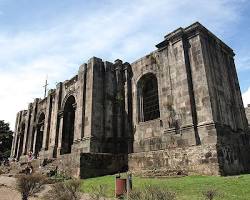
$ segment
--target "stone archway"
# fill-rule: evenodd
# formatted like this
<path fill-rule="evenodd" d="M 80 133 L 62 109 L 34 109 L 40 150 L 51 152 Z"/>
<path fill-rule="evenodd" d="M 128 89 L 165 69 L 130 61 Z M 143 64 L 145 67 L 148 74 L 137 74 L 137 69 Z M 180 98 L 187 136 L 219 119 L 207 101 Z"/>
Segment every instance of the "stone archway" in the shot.
<path fill-rule="evenodd" d="M 37 125 L 36 129 L 37 128 L 36 140 L 35 145 L 35 154 L 36 156 L 39 152 L 40 150 L 41 152 L 43 142 L 44 126 L 45 118 L 45 114 L 42 112 L 39 116 Z"/>
<path fill-rule="evenodd" d="M 71 147 L 73 143 L 74 137 L 74 133 L 75 115 L 75 111 L 76 103 L 75 99 L 73 95 L 72 95 L 68 97 L 64 105 L 63 120 L 62 140 L 61 150 L 61 154 L 64 154 L 71 153 Z"/>

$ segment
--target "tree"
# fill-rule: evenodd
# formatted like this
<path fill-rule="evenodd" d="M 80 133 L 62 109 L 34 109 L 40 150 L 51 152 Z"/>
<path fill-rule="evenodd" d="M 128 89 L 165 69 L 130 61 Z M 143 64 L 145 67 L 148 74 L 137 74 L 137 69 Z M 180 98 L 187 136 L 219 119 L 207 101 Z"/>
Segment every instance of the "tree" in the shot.
<path fill-rule="evenodd" d="M 12 141 L 13 135 L 12 137 L 13 132 L 10 130 L 9 123 L 5 123 L 4 120 L 0 120 L 0 161 L 1 161 L 10 157 L 12 142 Z"/>

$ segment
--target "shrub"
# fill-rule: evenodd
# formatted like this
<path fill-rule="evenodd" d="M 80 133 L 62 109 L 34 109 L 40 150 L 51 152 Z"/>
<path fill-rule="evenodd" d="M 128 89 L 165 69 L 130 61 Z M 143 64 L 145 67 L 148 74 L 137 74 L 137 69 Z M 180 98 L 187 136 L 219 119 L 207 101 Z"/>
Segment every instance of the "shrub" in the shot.
<path fill-rule="evenodd" d="M 218 191 L 216 189 L 210 188 L 208 189 L 203 191 L 203 195 L 205 198 L 205 199 L 209 200 L 213 200 L 217 195 L 218 197 Z"/>
<path fill-rule="evenodd" d="M 53 185 L 51 185 L 51 189 L 44 197 L 45 200 L 79 200 L 80 198 L 80 180 L 69 180 L 71 181 L 64 182 L 60 182 Z"/>
<path fill-rule="evenodd" d="M 167 189 L 155 186 L 147 186 L 143 189 L 139 190 L 132 190 L 129 194 L 128 200 L 140 200 L 142 199 L 147 200 L 174 200 L 176 197 L 175 193 L 168 190 Z"/>
<path fill-rule="evenodd" d="M 90 195 L 90 199 L 93 200 L 104 200 L 105 198 L 106 196 L 107 198 L 107 185 L 101 185 L 97 186 L 92 186 Z"/>
<path fill-rule="evenodd" d="M 43 185 L 46 183 L 47 179 L 43 176 L 39 174 L 34 174 L 32 175 L 23 175 L 19 177 L 18 176 L 17 183 L 17 189 L 21 194 L 22 196 L 22 200 L 28 200 L 29 197 L 32 196 L 37 193 L 43 189 Z"/>

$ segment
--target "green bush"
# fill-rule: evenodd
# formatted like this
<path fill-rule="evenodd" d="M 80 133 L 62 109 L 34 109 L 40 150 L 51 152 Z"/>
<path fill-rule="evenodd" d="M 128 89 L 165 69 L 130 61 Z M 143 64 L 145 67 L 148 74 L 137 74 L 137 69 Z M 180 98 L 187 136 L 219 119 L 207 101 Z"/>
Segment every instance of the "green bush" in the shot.
<path fill-rule="evenodd" d="M 202 192 L 204 197 L 205 197 L 206 200 L 213 200 L 217 195 L 218 197 L 218 191 L 216 189 L 212 188 L 209 188 L 207 189 Z"/>
<path fill-rule="evenodd" d="M 128 199 L 131 200 L 167 200 L 173 200 L 176 198 L 176 194 L 173 192 L 171 192 L 167 189 L 161 187 L 153 186 L 149 186 L 151 185 L 147 186 L 143 189 L 139 190 L 135 189 L 130 192 Z"/>
<path fill-rule="evenodd" d="M 97 186 L 92 186 L 91 188 L 90 199 L 93 200 L 103 200 L 106 196 L 107 198 L 106 194 L 107 196 L 107 185 L 99 185 Z"/>
<path fill-rule="evenodd" d="M 51 190 L 44 196 L 44 200 L 80 200 L 80 180 L 68 180 L 70 181 L 61 182 L 51 185 Z"/>
<path fill-rule="evenodd" d="M 43 189 L 43 185 L 47 182 L 47 178 L 46 177 L 39 174 L 35 174 L 31 175 L 23 175 L 19 177 L 18 176 L 17 183 L 17 190 L 21 193 L 22 197 L 22 200 L 28 200 L 29 197 L 34 195 L 35 194 L 39 192 Z"/>

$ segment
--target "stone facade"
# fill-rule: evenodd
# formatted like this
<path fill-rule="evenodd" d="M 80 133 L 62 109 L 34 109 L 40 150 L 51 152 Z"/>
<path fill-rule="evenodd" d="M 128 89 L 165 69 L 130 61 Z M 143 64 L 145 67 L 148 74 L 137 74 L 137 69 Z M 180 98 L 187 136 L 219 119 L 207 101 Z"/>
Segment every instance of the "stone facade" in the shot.
<path fill-rule="evenodd" d="M 248 105 L 245 109 L 246 116 L 248 121 L 248 125 L 250 126 L 250 104 L 248 104 Z"/>
<path fill-rule="evenodd" d="M 56 89 L 50 90 L 47 97 L 43 99 L 37 99 L 29 105 L 28 110 L 21 111 L 17 114 L 16 127 L 12 148 L 11 156 L 20 160 L 30 151 L 34 152 L 42 158 L 55 158 L 59 159 L 69 157 L 76 153 L 81 154 L 80 158 L 92 157 L 98 163 L 102 159 L 109 160 L 112 155 L 124 155 L 128 159 L 123 159 L 124 169 L 128 166 L 130 170 L 136 173 L 143 170 L 186 171 L 195 173 L 217 175 L 235 174 L 248 171 L 250 167 L 250 161 L 248 157 L 250 148 L 249 132 L 234 61 L 234 51 L 199 23 L 197 22 L 186 28 L 180 28 L 165 36 L 163 41 L 156 45 L 157 50 L 132 63 L 117 60 L 113 63 L 93 57 L 79 68 L 78 74 L 71 79 L 57 84 Z M 76 165 L 79 170 L 79 174 L 84 174 L 88 165 Z M 103 170 L 101 174 L 110 173 L 117 171 L 113 166 L 111 170 Z M 110 155 L 105 157 L 101 154 Z"/>

